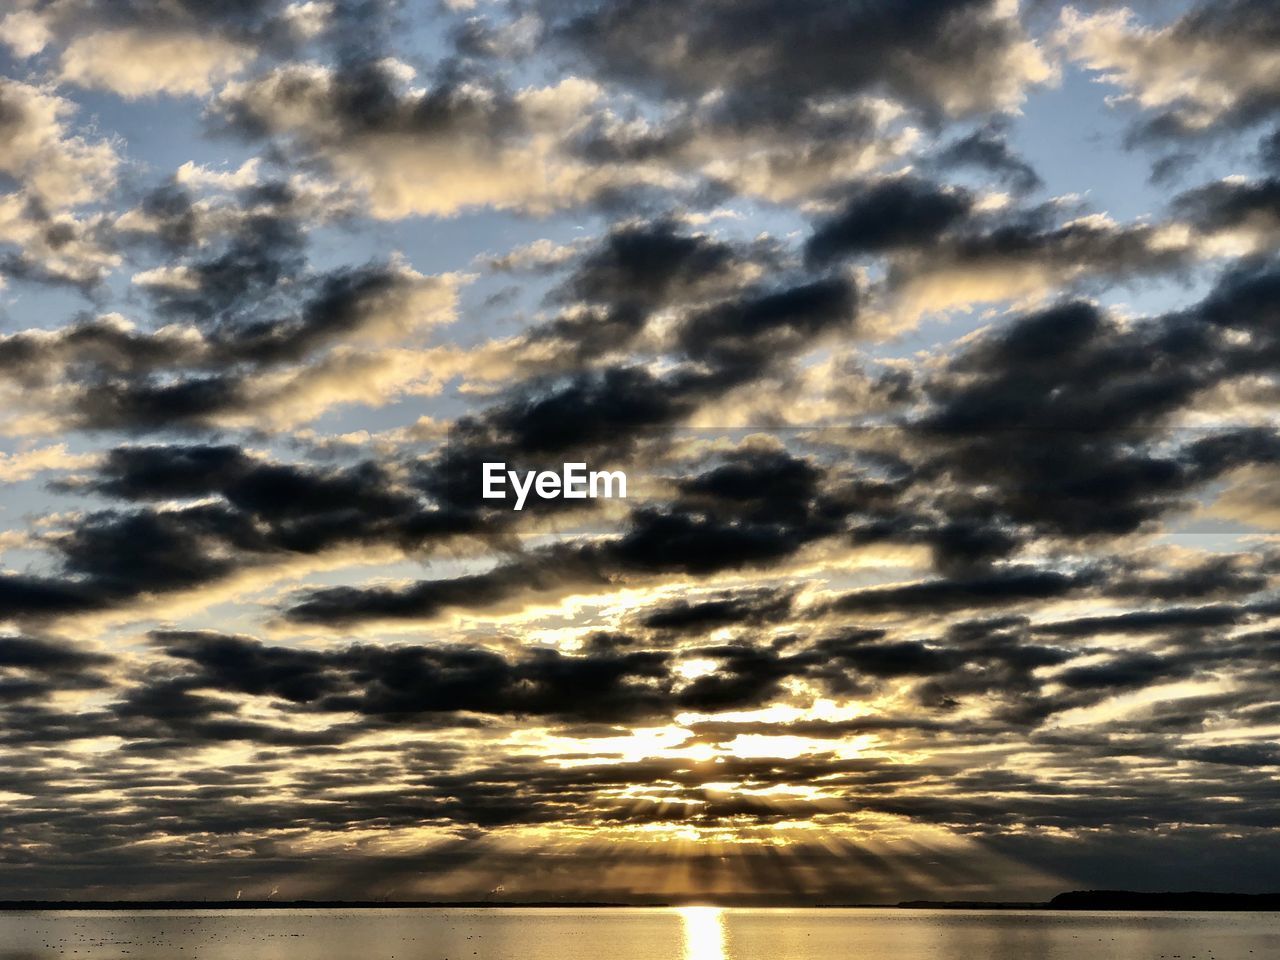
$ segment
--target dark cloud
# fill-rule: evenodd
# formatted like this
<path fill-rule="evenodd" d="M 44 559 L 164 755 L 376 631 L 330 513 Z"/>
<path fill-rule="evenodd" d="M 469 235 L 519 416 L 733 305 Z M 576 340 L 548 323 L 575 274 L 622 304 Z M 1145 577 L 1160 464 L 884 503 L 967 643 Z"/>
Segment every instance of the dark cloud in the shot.
<path fill-rule="evenodd" d="M 598 246 L 585 255 L 559 293 L 562 298 L 641 309 L 694 300 L 731 281 L 745 259 L 742 252 L 724 241 L 681 231 L 676 223 L 660 220 L 619 227 L 611 231 Z"/>
<path fill-rule="evenodd" d="M 1110 582 L 1107 588 L 1108 595 L 1124 598 L 1140 598 L 1149 600 L 1178 601 L 1247 595 L 1261 590 L 1268 585 L 1270 579 L 1260 563 L 1250 563 L 1255 558 L 1233 555 L 1210 558 L 1191 567 L 1155 575 L 1135 575 L 1119 578 Z"/>
<path fill-rule="evenodd" d="M 386 466 L 368 460 L 341 466 L 280 463 L 250 454 L 236 445 L 123 446 L 107 452 L 95 476 L 53 486 L 64 492 L 91 492 L 142 505 L 89 511 L 50 533 L 48 541 L 63 566 L 58 576 L 5 575 L 0 581 L 11 616 L 39 619 L 121 606 L 145 595 L 202 587 L 250 567 L 352 546 L 381 545 L 407 550 L 428 549 L 459 535 L 484 533 L 486 523 L 500 531 L 498 521 L 453 511 L 450 504 L 431 501 Z"/>
<path fill-rule="evenodd" d="M 762 590 L 731 594 L 717 594 L 706 598 L 677 600 L 642 612 L 638 619 L 640 624 L 651 629 L 685 632 L 697 632 L 727 626 L 757 626 L 786 618 L 791 611 L 793 603 L 793 593 Z"/>
<path fill-rule="evenodd" d="M 0 603 L 13 632 L 0 641 L 0 857 L 26 891 L 193 893 L 285 882 L 338 896 L 486 894 L 496 887 L 632 899 L 614 877 L 688 866 L 690 891 L 826 902 L 1023 888 L 1000 873 L 1013 861 L 1081 882 L 1274 875 L 1280 604 L 1272 594 L 1280 556 L 1266 540 L 1280 440 L 1269 418 L 1280 355 L 1280 213 L 1271 136 L 1248 157 L 1260 170 L 1183 190 L 1157 218 L 1118 222 L 1067 198 L 1032 204 L 1041 176 L 1022 155 L 1024 94 L 1052 75 L 1044 50 L 1076 51 L 1075 27 L 1119 30 L 1114 64 L 1092 64 L 1141 98 L 1151 80 L 1192 71 L 1177 100 L 1131 99 L 1148 138 L 1252 130 L 1275 107 L 1256 64 L 1274 30 L 1258 0 L 1189 8 L 1168 26 L 1062 17 L 1056 46 L 1042 11 L 986 0 L 917 3 L 749 0 L 539 0 L 498 11 L 435 10 L 442 55 L 424 61 L 415 10 L 378 0 L 315 4 L 71 1 L 32 8 L 52 32 L 30 69 L 58 71 L 70 45 L 178 38 L 233 51 L 209 79 L 204 114 L 208 133 L 230 137 L 229 168 L 186 167 L 157 180 L 149 149 L 111 186 L 117 148 L 33 86 L 0 84 L 5 276 L 85 290 L 102 312 L 65 319 L 7 300 L 0 378 L 16 441 L 0 457 L 12 493 Z M 497 460 L 521 471 L 575 462 L 630 472 L 629 500 L 601 505 L 534 498 L 521 513 L 480 497 L 479 465 Z M 58 97 L 96 86 L 128 97 L 160 94 L 93 71 L 60 80 Z M 1174 280 L 1208 291 L 1145 317 L 1102 307 L 1135 290 L 1141 302 L 1178 301 Z M 629 842 L 714 830 L 714 854 Z M 1162 180 L 1188 174 L 1186 144 L 1165 141 Z M 459 272 L 423 277 L 388 242 Z M 517 249 L 468 260 L 474 233 Z M 442 838 L 404 858 L 384 850 L 422 836 Z M 332 410 L 347 401 L 380 405 L 377 418 Z M 564 831 L 600 838 L 569 854 Z M 797 821 L 813 827 L 822 843 L 793 840 Z M 64 177 L 65 203 L 35 175 Z M 36 161 L 13 152 L 40 130 Z"/>
<path fill-rule="evenodd" d="M 671 697 L 671 678 L 667 655 L 641 651 L 567 656 L 551 650 L 530 652 L 516 660 L 481 648 L 359 645 L 340 650 L 313 652 L 268 647 L 248 638 L 209 634 L 165 634 L 154 637 L 170 656 L 195 664 L 199 673 L 182 678 L 182 686 L 281 698 L 323 712 L 348 713 L 394 721 L 435 713 L 460 712 L 517 716 L 557 716 L 569 719 L 616 720 L 651 714 Z"/>
<path fill-rule="evenodd" d="M 1265 271 L 1226 274 L 1212 293 L 1196 308 L 1137 323 L 1121 324 L 1090 303 L 1065 303 L 1009 322 L 954 358 L 947 373 L 927 385 L 935 405 L 919 425 L 939 451 L 926 472 L 946 470 L 953 479 L 982 484 L 987 507 L 1013 525 L 1029 524 L 1044 532 L 1071 537 L 1132 532 L 1184 505 L 1192 492 L 1221 473 L 1250 462 L 1272 462 L 1277 440 L 1267 429 L 1248 429 L 1204 436 L 1165 430 L 1168 419 L 1208 390 L 1262 368 L 1271 349 L 1270 334 L 1257 324 L 1274 277 Z M 1248 350 L 1222 334 L 1225 329 L 1247 331 L 1254 338 Z"/>
<path fill-rule="evenodd" d="M 1236 230 L 1250 228 L 1275 231 L 1280 229 L 1280 182 L 1275 177 L 1251 181 L 1231 180 L 1217 181 L 1186 192 L 1175 198 L 1174 207 L 1175 211 L 1193 221 L 1201 229 L 1207 232 Z"/>
<path fill-rule="evenodd" d="M 692 4 L 685 0 L 574 2 L 549 0 L 541 5 L 551 37 L 578 51 L 603 76 L 656 92 L 659 96 L 696 99 L 715 90 L 723 91 L 741 111 L 767 116 L 813 99 L 887 91 L 931 114 L 991 108 L 1016 97 L 1029 78 L 1017 75 L 1025 39 L 1017 20 L 999 15 L 994 5 L 983 0 L 941 0 L 906 9 L 886 2 L 852 6 L 834 2 L 813 2 L 796 7 L 765 0 Z M 867 36 L 877 37 L 874 47 L 864 44 Z M 848 57 L 850 48 L 862 51 L 858 57 Z"/>
<path fill-rule="evenodd" d="M 1037 631 L 1054 636 L 1092 636 L 1111 632 L 1132 635 L 1154 631 L 1159 632 L 1188 628 L 1227 627 L 1245 621 L 1248 611 L 1230 605 L 1182 608 L 1172 607 L 1159 610 L 1082 618 L 1040 625 Z"/>
<path fill-rule="evenodd" d="M 1009 145 L 1003 124 L 990 123 L 970 134 L 948 143 L 931 158 L 932 162 L 943 169 L 958 167 L 985 170 L 1021 194 L 1043 187 L 1043 182 L 1032 166 Z"/>
<path fill-rule="evenodd" d="M 452 295 L 447 283 L 390 263 L 373 263 L 314 275 L 305 270 L 304 239 L 293 216 L 264 214 L 245 217 L 219 254 L 182 263 L 178 280 L 162 279 L 147 287 L 157 315 L 166 323 L 153 330 L 140 329 L 117 316 L 83 317 L 55 332 L 32 330 L 0 336 L 0 376 L 21 385 L 50 389 L 65 379 L 75 388 L 47 398 L 71 424 L 82 428 L 132 431 L 199 428 L 222 418 L 267 409 L 277 400 L 281 381 L 263 378 L 286 371 L 301 377 L 305 364 L 337 346 L 365 337 L 375 342 L 422 338 L 422 329 L 445 318 Z"/>
<path fill-rule="evenodd" d="M 1262 138 L 1259 144 L 1259 154 L 1264 164 L 1272 171 L 1280 171 L 1280 127 L 1278 127 Z"/>
<path fill-rule="evenodd" d="M 842 613 L 896 613 L 945 612 L 1004 606 L 1024 602 L 1062 597 L 1096 582 L 1097 576 L 1091 573 L 1070 574 L 1024 567 L 996 569 L 980 576 L 958 579 L 938 579 L 897 586 L 866 588 L 850 592 L 830 602 L 830 609 Z"/>
<path fill-rule="evenodd" d="M 749 294 L 737 300 L 723 302 L 705 310 L 694 312 L 679 329 L 677 336 L 680 347 L 694 361 L 712 364 L 735 378 L 745 378 L 760 374 L 772 360 L 795 354 L 825 334 L 839 331 L 852 332 L 858 308 L 857 288 L 848 280 L 831 278 L 776 291 Z"/>
<path fill-rule="evenodd" d="M 425 580 L 407 587 L 367 588 L 341 587 L 319 590 L 303 596 L 288 611 L 289 618 L 308 623 L 344 623 L 362 620 L 431 618 L 448 608 L 497 607 L 531 594 L 604 586 L 631 577 L 677 572 L 698 575 L 764 565 L 791 556 L 807 544 L 839 532 L 841 515 L 818 489 L 812 466 L 785 457 L 772 461 L 748 461 L 711 470 L 685 486 L 683 497 L 665 506 L 636 506 L 620 535 L 572 540 L 525 552 L 482 573 L 445 580 Z M 798 483 L 804 495 L 778 510 L 774 494 L 794 494 Z"/>
<path fill-rule="evenodd" d="M 818 225 L 806 246 L 806 255 L 814 262 L 828 261 L 843 255 L 881 254 L 900 247 L 915 247 L 927 244 L 966 218 L 973 206 L 973 197 L 966 191 L 954 188 L 948 189 L 918 178 L 908 176 L 886 180 L 863 186 L 852 193 L 838 213 Z"/>
<path fill-rule="evenodd" d="M 27 703 L 45 698 L 59 691 L 94 690 L 109 687 L 109 682 L 103 669 L 113 663 L 114 658 L 108 654 L 88 651 L 66 642 L 20 635 L 0 637 L 0 704 Z"/>

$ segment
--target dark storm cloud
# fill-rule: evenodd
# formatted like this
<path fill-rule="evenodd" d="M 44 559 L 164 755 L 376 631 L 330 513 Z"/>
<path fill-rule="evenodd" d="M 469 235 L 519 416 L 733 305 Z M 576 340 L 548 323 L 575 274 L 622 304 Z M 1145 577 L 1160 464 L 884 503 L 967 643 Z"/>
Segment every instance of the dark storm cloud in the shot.
<path fill-rule="evenodd" d="M 779 516 L 760 509 L 763 501 L 743 504 L 743 509 L 707 511 L 698 508 L 646 509 L 636 511 L 625 534 L 599 548 L 602 561 L 625 572 L 644 573 L 678 572 L 699 575 L 764 565 L 790 557 L 807 544 L 838 531 L 838 519 L 825 516 L 819 502 L 799 505 Z"/>
<path fill-rule="evenodd" d="M 1039 625 L 1036 631 L 1053 636 L 1092 636 L 1109 633 L 1136 635 L 1149 632 L 1164 632 L 1186 628 L 1194 629 L 1201 628 L 1227 627 L 1246 621 L 1248 610 L 1238 606 L 1224 604 L 1195 607 L 1167 607 L 1159 610 L 1080 618 Z"/>
<path fill-rule="evenodd" d="M 185 264 L 183 282 L 173 286 L 157 285 L 151 289 L 159 315 L 170 318 L 189 318 L 206 324 L 235 314 L 251 306 L 269 310 L 279 302 L 276 294 L 282 284 L 297 278 L 305 263 L 304 251 L 305 241 L 301 225 L 291 217 L 272 213 L 252 214 L 239 224 L 223 250 L 215 256 Z"/>
<path fill-rule="evenodd" d="M 48 203 L 34 196 L 26 196 L 19 215 L 9 212 L 7 228 L 13 235 L 0 241 L 15 248 L 0 254 L 0 277 L 25 283 L 74 288 L 87 297 L 97 297 L 102 293 L 101 285 L 110 272 L 115 241 L 107 223 L 100 217 L 75 218 L 61 211 L 51 210 Z M 6 104 L 4 87 L 0 85 L 0 134 L 19 139 L 39 134 L 38 130 L 23 129 L 32 122 L 21 116 L 22 106 Z"/>
<path fill-rule="evenodd" d="M 220 189 L 191 183 L 176 175 L 140 193 L 136 207 L 112 227 L 118 244 L 138 256 L 157 255 L 169 264 L 189 256 L 187 286 L 197 282 L 204 292 L 186 308 L 204 317 L 233 305 L 256 279 L 259 283 L 258 295 L 268 292 L 271 278 L 292 278 L 300 272 L 307 231 L 330 222 L 344 223 L 350 207 L 304 181 L 276 176 L 246 184 L 240 183 Z M 164 286 L 155 291 L 164 306 Z M 181 312 L 184 303 L 177 301 L 173 304 Z"/>
<path fill-rule="evenodd" d="M 609 582 L 608 575 L 593 565 L 591 553 L 558 546 L 531 554 L 528 558 L 496 566 L 488 571 L 445 580 L 422 581 L 407 587 L 334 587 L 311 591 L 289 607 L 288 616 L 296 621 L 320 624 L 341 624 L 367 619 L 412 619 L 433 617 L 450 608 L 493 608 L 525 594 Z"/>
<path fill-rule="evenodd" d="M 1062 671 L 1057 677 L 1058 681 L 1071 689 L 1128 689 L 1150 685 L 1155 679 L 1166 680 L 1184 677 L 1189 674 L 1189 668 L 1173 671 L 1165 660 L 1155 655 L 1139 653 L 1125 656 L 1095 665 L 1075 667 Z"/>
<path fill-rule="evenodd" d="M 176 182 L 169 182 L 148 190 L 138 207 L 153 227 L 154 237 L 139 236 L 138 241 L 152 240 L 163 250 L 178 253 L 189 251 L 201 238 L 201 220 L 196 197 L 189 189 Z M 128 237 L 129 231 L 125 230 L 124 234 Z"/>
<path fill-rule="evenodd" d="M 683 710 L 712 711 L 755 707 L 778 696 L 784 681 L 803 677 L 836 695 L 867 692 L 888 681 L 915 680 L 914 696 L 925 709 L 948 710 L 979 696 L 1001 705 L 993 716 L 1002 723 L 1037 724 L 1053 713 L 1096 702 L 1115 688 L 1137 689 L 1243 661 L 1273 668 L 1276 655 L 1253 641 L 1234 641 L 1174 648 L 1165 652 L 1121 651 L 1104 660 L 1043 676 L 1036 673 L 1106 649 L 1075 645 L 1071 648 L 1036 641 L 1025 618 L 998 617 L 957 623 L 936 639 L 896 639 L 880 631 L 842 630 L 801 646 L 739 642 L 689 647 L 679 653 L 596 643 L 573 655 L 544 650 L 517 656 L 464 646 L 362 645 L 320 651 L 268 646 L 250 638 L 198 632 L 161 632 L 152 638 L 171 657 L 196 665 L 196 672 L 160 673 L 129 693 L 121 710 L 158 719 L 216 714 L 228 708 L 218 694 L 240 694 L 271 698 L 284 709 L 323 713 L 353 713 L 378 722 L 407 722 L 454 713 L 558 717 L 567 721 L 593 723 L 662 716 Z M 930 725 L 887 723 L 866 716 L 855 726 L 837 726 L 844 733 L 924 729 Z M 688 681 L 678 680 L 677 657 L 714 660 L 718 669 Z M 1067 691 L 1051 697 L 1044 690 L 1051 683 Z"/>
<path fill-rule="evenodd" d="M 803 543 L 803 533 L 776 523 L 741 525 L 697 513 L 646 511 L 638 512 L 624 535 L 601 542 L 563 545 L 536 551 L 482 573 L 445 580 L 423 581 L 407 587 L 333 587 L 314 591 L 298 599 L 287 611 L 291 620 L 319 624 L 339 624 L 367 620 L 431 618 L 450 608 L 499 608 L 526 596 L 610 585 L 626 574 L 655 574 L 666 571 L 702 574 L 760 564 L 790 555 Z"/>
<path fill-rule="evenodd" d="M 74 672 L 93 666 L 103 665 L 111 662 L 112 658 L 104 654 L 89 653 L 68 644 L 30 637 L 16 636 L 0 637 L 0 667 L 37 670 L 51 673 Z"/>
<path fill-rule="evenodd" d="M 496 100 L 461 86 L 442 85 L 421 97 L 405 97 L 388 63 L 361 59 L 340 64 L 325 84 L 306 72 L 280 74 L 278 88 L 262 93 L 311 107 L 335 128 L 327 135 L 334 143 L 372 133 L 395 133 L 412 136 L 467 135 L 499 140 L 509 132 L 515 133 L 522 117 L 508 92 Z M 262 137 L 274 133 L 273 101 L 233 95 L 220 101 L 228 128 L 247 137 Z"/>
<path fill-rule="evenodd" d="M 644 369 L 614 365 L 589 373 L 574 366 L 568 377 L 529 380 L 506 406 L 499 405 L 484 416 L 501 432 L 522 433 L 517 421 L 534 428 L 544 417 L 564 424 L 563 409 L 599 411 L 612 422 L 611 408 L 628 421 L 617 424 L 625 429 L 658 426 L 690 411 L 694 404 L 760 375 L 829 335 L 854 330 L 859 307 L 857 287 L 844 278 L 781 280 L 765 284 L 749 278 L 760 270 L 781 273 L 778 250 L 770 243 L 733 244 L 681 231 L 670 221 L 656 220 L 617 227 L 581 256 L 570 275 L 551 293 L 550 301 L 576 307 L 532 328 L 525 338 L 536 346 L 549 341 L 562 344 L 574 365 L 632 346 L 646 333 L 649 322 L 658 311 L 678 311 L 681 316 L 663 349 L 689 364 L 658 377 Z M 590 443 L 592 417 L 588 417 L 583 440 Z M 470 417 L 467 428 L 474 430 L 481 421 Z M 642 401 L 641 395 L 662 395 Z"/>
<path fill-rule="evenodd" d="M 940 511 L 933 513 L 916 513 L 907 504 L 881 503 L 854 522 L 851 532 L 853 542 L 860 545 L 882 543 L 919 544 L 929 548 L 934 567 L 953 576 L 977 569 L 1015 553 L 1024 541 L 1021 530 L 998 517 L 993 505 L 979 497 L 941 496 Z"/>
<path fill-rule="evenodd" d="M 119 447 L 108 455 L 93 488 L 102 493 L 131 500 L 153 500 L 220 496 L 226 508 L 205 515 L 212 521 L 206 526 L 199 518 L 190 524 L 193 532 L 219 537 L 237 529 L 257 531 L 251 538 L 247 533 L 237 544 L 242 550 L 279 550 L 313 552 L 343 542 L 413 539 L 414 525 L 429 508 L 409 490 L 399 485 L 381 465 L 367 461 L 344 467 L 320 468 L 263 461 L 231 446 Z M 180 524 L 200 516 L 198 506 L 170 512 Z M 123 522 L 123 514 L 113 514 L 113 520 Z"/>
<path fill-rule="evenodd" d="M 339 727 L 322 730 L 307 730 L 244 719 L 239 714 L 239 704 L 228 698 L 197 692 L 198 678 L 175 677 L 151 679 L 128 688 L 118 700 L 110 705 L 95 719 L 100 729 L 127 732 L 125 751 L 137 755 L 176 755 L 204 745 L 239 741 L 269 746 L 298 748 L 331 746 L 347 740 L 352 732 Z"/>
<path fill-rule="evenodd" d="M 1026 617 L 997 615 L 984 618 L 953 621 L 940 636 L 927 638 L 896 636 L 883 630 L 848 628 L 828 633 L 793 655 L 793 661 L 807 665 L 807 676 L 824 686 L 832 695 L 869 695 L 889 682 L 902 684 L 916 704 L 925 710 L 946 713 L 964 704 L 984 703 L 989 728 L 971 730 L 976 736 L 989 736 L 999 729 L 1040 724 L 1053 713 L 1079 704 L 1079 700 L 1068 703 L 1046 697 L 1044 687 L 1053 680 L 1038 672 L 1061 666 L 1089 652 L 1088 648 L 1071 649 L 1036 639 L 1029 631 Z M 981 610 L 983 603 L 970 603 L 965 609 Z M 954 728 L 958 736 L 967 728 L 962 723 Z"/>
<path fill-rule="evenodd" d="M 109 452 L 93 485 L 96 490 L 109 496 L 129 500 L 159 500 L 173 498 L 195 498 L 217 491 L 238 479 L 253 468 L 254 460 L 236 445 L 211 446 L 192 445 L 188 446 L 149 446 L 117 448 Z"/>
<path fill-rule="evenodd" d="M 399 309 L 398 298 L 413 290 L 420 277 L 386 262 L 335 268 L 317 275 L 307 269 L 307 216 L 314 216 L 293 186 L 283 181 L 267 181 L 239 190 L 236 199 L 247 209 L 233 218 L 224 235 L 204 236 L 189 195 L 175 185 L 163 186 L 148 196 L 140 207 L 154 222 L 154 236 L 181 253 L 197 238 L 206 249 L 180 263 L 181 279 L 173 283 L 160 278 L 145 287 L 157 314 L 163 320 L 192 323 L 208 344 L 207 366 L 232 367 L 237 364 L 264 367 L 304 360 L 322 348 L 360 333 L 378 320 L 377 311 Z"/>
<path fill-rule="evenodd" d="M 545 454 L 592 446 L 625 445 L 652 428 L 663 427 L 695 409 L 701 386 L 696 377 L 680 375 L 657 376 L 639 367 L 617 366 L 542 382 L 534 381 L 522 387 L 515 397 L 498 404 L 473 421 L 463 421 L 455 432 L 455 439 L 467 440 L 467 433 L 476 426 L 496 434 L 496 439 L 517 453 Z"/>
<path fill-rule="evenodd" d="M 849 603 L 914 608 L 917 594 L 929 603 L 996 605 L 1047 598 L 1093 582 L 1097 574 L 1014 567 L 983 572 L 983 566 L 1012 555 L 1032 536 L 1083 538 L 1129 534 L 1183 506 L 1209 481 L 1240 465 L 1276 462 L 1280 441 L 1263 428 L 1196 435 L 1166 434 L 1163 424 L 1205 390 L 1264 368 L 1271 334 L 1261 318 L 1274 277 L 1267 267 L 1226 273 L 1212 294 L 1193 309 L 1123 325 L 1090 303 L 1070 302 L 1017 318 L 969 344 L 924 386 L 931 404 L 908 432 L 906 473 L 878 502 L 865 500 L 852 486 L 841 499 L 824 495 L 810 507 L 811 466 L 792 461 L 774 478 L 769 458 L 757 459 L 748 476 L 732 463 L 680 485 L 681 497 L 672 507 L 634 510 L 630 529 L 620 538 L 584 546 L 580 557 L 599 566 L 585 582 L 603 583 L 619 575 L 670 570 L 705 573 L 726 569 L 724 557 L 736 555 L 739 564 L 760 564 L 791 555 L 804 544 L 847 528 L 856 542 L 923 543 L 932 549 L 943 580 L 849 598 Z M 550 453 L 619 442 L 691 412 L 700 394 L 768 368 L 779 355 L 811 342 L 830 325 L 846 323 L 853 309 L 850 288 L 834 281 L 820 282 L 691 312 L 675 335 L 684 350 L 715 365 L 709 372 L 654 375 L 635 369 L 601 371 L 498 406 L 465 427 L 509 450 Z M 440 585 L 428 584 L 406 591 L 384 590 L 367 610 L 363 591 L 349 589 L 313 596 L 294 611 L 310 621 L 356 617 L 436 615 Z M 480 574 L 487 600 L 508 596 L 505 574 Z M 761 495 L 722 509 L 752 483 Z M 697 499 L 700 492 L 714 492 L 721 505 L 708 511 Z M 1223 330 L 1247 332 L 1255 339 L 1248 349 Z M 570 565 L 570 581 L 582 576 Z"/>
<path fill-rule="evenodd" d="M 221 414 L 251 409 L 253 393 L 238 376 L 213 374 L 172 382 L 134 381 L 113 380 L 89 384 L 75 403 L 75 425 L 97 430 L 141 431 L 189 428 L 207 423 Z"/>
<path fill-rule="evenodd" d="M 0 373 L 20 385 L 33 387 L 52 383 L 67 372 L 123 377 L 144 375 L 153 370 L 181 363 L 195 363 L 199 355 L 198 346 L 171 331 L 151 334 L 128 327 L 108 318 L 83 317 L 56 331 L 26 331 L 0 336 Z"/>
<path fill-rule="evenodd" d="M 106 592 L 94 584 L 58 578 L 6 572 L 0 575 L 0 603 L 11 618 L 47 618 L 79 613 L 99 608 L 109 602 Z"/>

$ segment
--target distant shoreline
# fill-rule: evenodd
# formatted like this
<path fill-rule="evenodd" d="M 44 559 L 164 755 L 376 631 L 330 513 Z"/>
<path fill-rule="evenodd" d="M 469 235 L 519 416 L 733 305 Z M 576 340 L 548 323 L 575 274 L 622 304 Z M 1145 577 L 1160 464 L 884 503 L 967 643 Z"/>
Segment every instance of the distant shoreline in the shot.
<path fill-rule="evenodd" d="M 1043 902 L 1022 901 L 916 900 L 886 903 L 743 904 L 739 906 L 823 909 L 1045 910 L 1154 911 L 1208 912 L 1231 911 L 1280 911 L 1280 893 L 1254 894 L 1193 892 L 1072 891 Z M 585 901 L 500 901 L 490 900 L 426 901 L 248 900 L 31 900 L 0 901 L 0 912 L 71 911 L 242 910 L 490 909 L 539 908 L 581 909 L 670 908 L 676 904 Z"/>
<path fill-rule="evenodd" d="M 905 909 L 1036 909 L 1060 911 L 1076 910 L 1129 911 L 1280 911 L 1280 893 L 1255 894 L 1200 892 L 1073 891 L 1060 894 L 1043 903 L 1025 902 L 940 901 L 921 900 L 905 901 L 895 905 Z"/>
<path fill-rule="evenodd" d="M 640 904 L 586 901 L 362 901 L 326 900 L 229 900 L 225 901 L 197 900 L 159 901 L 155 900 L 71 901 L 36 900 L 0 901 L 0 911 L 108 910 L 112 911 L 175 910 L 199 909 L 203 910 L 252 909 L 296 910 L 319 909 L 461 909 L 484 908 L 563 908 L 586 909 L 652 907 L 671 907 L 666 903 L 646 903 Z"/>

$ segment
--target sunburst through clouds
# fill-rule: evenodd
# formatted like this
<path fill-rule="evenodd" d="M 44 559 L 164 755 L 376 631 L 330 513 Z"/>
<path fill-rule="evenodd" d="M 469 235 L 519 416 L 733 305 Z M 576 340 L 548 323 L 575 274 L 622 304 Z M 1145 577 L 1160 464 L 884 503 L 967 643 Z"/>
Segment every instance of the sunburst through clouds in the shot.
<path fill-rule="evenodd" d="M 0 7 L 0 613 L 0 897 L 569 901 L 676 905 L 689 960 L 727 957 L 721 906 L 874 903 L 919 897 L 1032 899 L 1077 886 L 1277 887 L 1277 604 L 1280 159 L 1275 3 L 1161 4 L 786 0 L 444 0 L 440 3 L 12 0 Z"/>

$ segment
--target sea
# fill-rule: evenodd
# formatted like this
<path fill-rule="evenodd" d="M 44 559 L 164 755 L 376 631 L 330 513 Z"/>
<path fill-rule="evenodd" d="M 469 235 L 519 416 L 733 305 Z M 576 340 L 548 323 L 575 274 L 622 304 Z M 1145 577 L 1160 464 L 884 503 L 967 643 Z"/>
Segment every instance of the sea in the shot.
<path fill-rule="evenodd" d="M 104 911 L 0 912 L 0 960 L 441 960 L 835 960 L 840 957 L 883 960 L 1275 960 L 1280 957 L 1280 913 L 1077 912 L 1022 910 L 842 909 L 765 909 L 699 906 L 672 908 L 561 908 Z"/>

